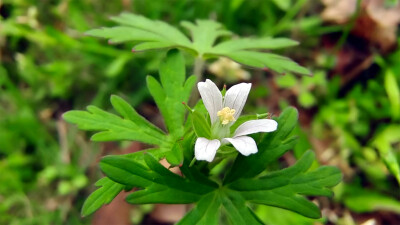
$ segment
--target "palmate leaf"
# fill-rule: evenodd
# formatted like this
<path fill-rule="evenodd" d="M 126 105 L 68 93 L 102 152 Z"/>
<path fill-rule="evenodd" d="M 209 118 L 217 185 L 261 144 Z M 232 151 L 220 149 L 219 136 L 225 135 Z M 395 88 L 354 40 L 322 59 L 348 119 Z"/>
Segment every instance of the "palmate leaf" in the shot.
<path fill-rule="evenodd" d="M 225 209 L 227 215 L 233 225 L 249 224 L 253 224 L 255 225 L 259 224 L 263 224 L 250 208 L 246 205 L 246 201 L 245 200 L 240 193 L 227 189 L 226 191 L 221 193 L 221 200 L 222 204 Z"/>
<path fill-rule="evenodd" d="M 258 174 L 260 169 L 268 164 L 251 161 L 257 169 L 252 171 L 250 166 L 240 168 L 245 171 L 250 170 L 250 173 L 236 173 L 235 177 L 224 185 L 218 185 L 206 177 L 197 166 L 189 167 L 190 158 L 194 156 L 191 147 L 195 138 L 194 132 L 192 130 L 182 141 L 183 150 L 186 158 L 180 168 L 183 176 L 176 175 L 161 165 L 158 161 L 163 156 L 158 149 L 150 150 L 146 154 L 138 153 L 119 156 L 110 156 L 103 158 L 100 164 L 101 169 L 111 181 L 125 186 L 140 188 L 127 197 L 128 202 L 134 204 L 164 203 L 169 204 L 181 204 L 196 203 L 195 207 L 177 224 L 218 224 L 225 223 L 227 218 L 231 224 L 263 224 L 250 208 L 248 204 L 262 204 L 287 209 L 311 218 L 320 218 L 320 209 L 305 197 L 307 196 L 331 196 L 332 192 L 328 188 L 337 184 L 341 178 L 341 174 L 339 170 L 333 167 L 321 167 L 313 171 L 308 171 L 315 157 L 311 151 L 307 152 L 295 165 L 286 169 L 268 173 L 265 177 L 253 178 Z M 263 143 L 270 139 L 274 143 L 284 143 L 292 139 L 288 137 L 297 120 L 297 111 L 291 108 L 283 112 L 278 119 L 281 126 L 274 136 L 266 137 Z M 267 149 L 272 152 L 269 156 L 275 159 L 286 151 L 287 146 L 278 150 Z M 266 161 L 262 156 L 258 161 Z"/>
<path fill-rule="evenodd" d="M 332 196 L 333 192 L 326 188 L 335 186 L 340 182 L 342 175 L 338 168 L 329 166 L 323 166 L 313 171 L 307 172 L 316 157 L 312 151 L 307 151 L 303 156 L 294 166 L 286 169 L 270 173 L 263 177 L 256 179 L 240 179 L 227 186 L 230 188 L 240 192 L 243 197 L 249 202 L 257 204 L 262 204 L 279 207 L 293 211 L 310 218 L 320 218 L 320 211 L 318 207 L 301 195 L 314 196 Z"/>
<path fill-rule="evenodd" d="M 221 212 L 224 212 L 232 224 L 264 224 L 247 205 L 250 203 L 257 204 L 262 204 L 287 209 L 298 213 L 306 217 L 313 218 L 320 218 L 320 212 L 319 208 L 304 196 L 332 196 L 332 191 L 326 188 L 334 186 L 340 182 L 342 175 L 340 171 L 335 167 L 324 166 L 312 171 L 308 171 L 315 158 L 314 152 L 308 151 L 303 156 L 295 165 L 286 169 L 270 173 L 264 177 L 251 179 L 241 179 L 218 189 L 202 197 L 195 206 L 178 224 L 220 224 L 220 218 Z"/>
<path fill-rule="evenodd" d="M 168 130 L 173 136 L 182 137 L 184 129 L 183 127 L 186 110 L 182 103 L 188 101 L 192 89 L 195 84 L 196 80 L 195 76 L 190 76 L 185 82 L 185 65 L 184 58 L 178 50 L 172 50 L 167 53 L 167 58 L 160 64 L 160 76 L 161 84 L 154 77 L 148 76 L 147 81 L 148 88 L 162 114 Z"/>
<path fill-rule="evenodd" d="M 166 60 L 160 65 L 160 72 L 161 84 L 154 78 L 149 76 L 147 80 L 149 90 L 152 95 L 164 118 L 165 123 L 170 135 L 167 136 L 164 132 L 152 124 L 136 112 L 128 103 L 118 96 L 111 96 L 111 102 L 114 108 L 122 117 L 110 113 L 93 106 L 88 106 L 87 111 L 73 110 L 63 114 L 63 118 L 70 123 L 77 124 L 81 130 L 99 131 L 90 138 L 94 141 L 107 141 L 126 140 L 137 141 L 158 146 L 163 150 L 167 149 L 171 150 L 178 139 L 182 137 L 185 113 L 185 109 L 181 102 L 187 102 L 192 89 L 196 81 L 195 77 L 189 77 L 186 81 L 185 68 L 185 63 L 181 54 L 176 50 L 171 50 L 167 55 Z"/>
<path fill-rule="evenodd" d="M 142 165 L 133 160 L 128 157 L 122 156 L 108 156 L 102 159 L 100 166 L 102 170 L 107 176 L 111 180 L 119 184 L 140 188 L 140 190 L 134 192 L 126 198 L 127 202 L 134 204 L 162 203 L 167 204 L 180 204 L 197 203 L 195 208 L 185 216 L 185 218 L 177 224 L 218 224 L 220 217 L 219 209 L 224 208 L 227 215 L 233 224 L 245 224 L 245 222 L 251 222 L 251 224 L 262 224 L 253 213 L 245 204 L 245 199 L 241 196 L 239 192 L 230 190 L 224 188 L 218 189 L 218 185 L 209 180 L 206 182 L 200 182 L 185 178 L 175 174 L 163 167 L 151 153 L 143 154 L 146 165 Z"/>
<path fill-rule="evenodd" d="M 263 51 L 291 47 L 299 44 L 298 42 L 285 38 L 272 38 L 268 37 L 258 38 L 240 38 L 227 40 L 217 43 L 218 39 L 225 36 L 232 36 L 231 32 L 223 28 L 221 24 L 210 20 L 198 20 L 194 23 L 184 21 L 180 24 L 189 31 L 191 36 L 191 40 L 187 37 L 179 30 L 161 21 L 154 21 L 139 15 L 123 13 L 111 19 L 119 25 L 109 28 L 103 28 L 90 30 L 85 34 L 98 37 L 107 38 L 112 43 L 131 42 L 135 43 L 133 50 L 138 51 L 167 48 L 178 48 L 186 51 L 197 57 L 201 57 L 205 59 L 223 57 L 227 57 L 240 63 L 251 67 L 262 68 L 267 68 L 281 73 L 292 72 L 302 74 L 309 75 L 310 71 L 286 57 L 264 52 Z"/>
<path fill-rule="evenodd" d="M 125 186 L 115 182 L 106 177 L 103 178 L 96 182 L 95 186 L 100 187 L 100 188 L 93 192 L 85 201 L 81 212 L 82 216 L 87 216 L 91 214 L 97 210 L 102 206 L 109 203 L 123 190 Z"/>
<path fill-rule="evenodd" d="M 81 130 L 100 131 L 92 136 L 91 140 L 96 141 L 105 141 L 126 140 L 137 141 L 160 146 L 168 140 L 165 133 L 138 114 L 128 103 L 118 96 L 112 96 L 111 101 L 114 108 L 122 117 L 122 118 L 114 114 L 109 113 L 94 106 L 88 106 L 86 111 L 73 110 L 63 114 L 63 118 L 70 123 L 77 124 Z"/>
<path fill-rule="evenodd" d="M 178 222 L 177 225 L 195 225 L 200 224 L 219 225 L 219 215 L 221 204 L 220 199 L 217 192 L 212 192 L 202 197 L 201 199 L 191 211 L 185 215 L 185 217 Z"/>
<path fill-rule="evenodd" d="M 245 199 L 237 192 L 230 190 L 226 189 L 224 190 L 215 191 L 204 196 L 196 205 L 183 219 L 176 224 L 179 225 L 216 225 L 221 224 L 220 219 L 222 212 L 226 214 L 232 225 L 253 224 L 251 225 L 264 224 L 257 217 L 250 208 L 246 206 Z"/>
<path fill-rule="evenodd" d="M 201 56 L 212 52 L 213 46 L 217 39 L 222 36 L 228 36 L 232 33 L 224 29 L 223 29 L 222 25 L 214 21 L 208 20 L 197 20 L 195 24 L 187 21 L 184 21 L 180 24 L 184 27 L 189 30 L 192 38 L 192 42 L 190 47 L 199 55 Z"/>
<path fill-rule="evenodd" d="M 118 183 L 106 177 L 105 177 L 96 182 L 95 186 L 100 187 L 90 195 L 85 201 L 81 212 L 82 216 L 86 216 L 91 214 L 97 210 L 102 206 L 109 203 L 124 189 L 129 187 L 119 183 Z M 123 155 L 121 156 L 134 161 L 144 166 L 146 166 L 144 159 L 144 153 L 150 153 L 158 160 L 165 157 L 168 151 L 164 151 L 161 149 L 149 149 L 142 151 Z"/>
<path fill-rule="evenodd" d="M 320 209 L 302 196 L 332 196 L 332 192 L 328 188 L 337 184 L 342 178 L 341 172 L 335 167 L 324 166 L 312 171 L 308 171 L 315 158 L 315 154 L 308 150 L 295 165 L 286 169 L 270 173 L 263 177 L 250 179 L 246 178 L 238 180 L 226 186 L 219 187 L 214 183 L 195 181 L 189 178 L 184 178 L 175 174 L 163 167 L 151 153 L 142 154 L 146 165 L 142 165 L 126 156 L 109 156 L 104 158 L 100 164 L 101 169 L 111 180 L 124 185 L 141 188 L 127 197 L 128 202 L 134 204 L 163 203 L 171 204 L 196 203 L 196 206 L 177 224 L 219 224 L 221 213 L 225 213 L 232 224 L 263 224 L 248 206 L 248 203 L 269 205 L 290 210 L 311 218 L 320 218 Z"/>
<path fill-rule="evenodd" d="M 134 160 L 121 156 L 108 156 L 102 159 L 100 166 L 103 172 L 112 180 L 118 183 L 130 186 L 137 187 L 142 189 L 134 192 L 127 197 L 127 202 L 134 204 L 163 203 L 172 203 L 177 204 L 197 202 L 204 195 L 214 190 L 215 187 L 209 185 L 196 182 L 182 177 L 173 173 L 161 165 L 155 157 L 150 153 L 144 154 L 145 166 L 138 163 Z"/>
<path fill-rule="evenodd" d="M 150 152 L 159 160 L 165 157 L 171 165 L 175 166 L 181 164 L 183 160 L 183 152 L 179 142 L 183 134 L 184 117 L 186 112 L 182 103 L 187 101 L 195 82 L 195 77 L 189 77 L 186 81 L 185 68 L 185 64 L 182 56 L 177 50 L 173 50 L 167 53 L 167 58 L 160 67 L 160 71 L 161 85 L 157 80 L 152 77 L 148 77 L 148 86 L 164 118 L 168 130 L 170 134 L 168 135 L 141 116 L 124 100 L 117 96 L 111 96 L 111 103 L 120 116 L 105 111 L 93 106 L 87 107 L 87 111 L 74 110 L 64 113 L 63 118 L 68 122 L 76 124 L 83 130 L 98 131 L 90 138 L 94 141 L 110 141 L 125 140 L 138 141 L 156 146 L 159 148 L 143 151 Z M 105 178 L 95 184 L 101 187 L 91 194 L 86 201 L 82 210 L 82 215 L 89 215 L 103 205 L 109 203 L 123 188 L 132 187 Z M 122 156 L 134 161 L 143 167 L 147 166 L 144 160 L 143 153 L 135 153 Z"/>

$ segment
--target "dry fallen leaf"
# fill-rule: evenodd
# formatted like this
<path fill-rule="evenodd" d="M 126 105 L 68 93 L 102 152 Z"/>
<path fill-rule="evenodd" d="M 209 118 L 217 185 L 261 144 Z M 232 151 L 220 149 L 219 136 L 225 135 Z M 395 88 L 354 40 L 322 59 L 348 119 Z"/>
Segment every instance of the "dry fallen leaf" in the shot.
<path fill-rule="evenodd" d="M 361 0 L 360 11 L 351 33 L 356 36 L 361 37 L 367 40 L 372 44 L 380 49 L 384 52 L 388 51 L 396 45 L 397 41 L 396 35 L 397 27 L 400 22 L 400 3 L 393 7 L 386 7 L 383 0 Z M 325 21 L 338 24 L 344 24 L 349 23 L 352 17 L 356 12 L 357 0 L 321 0 L 326 7 L 322 13 L 321 16 Z"/>
<path fill-rule="evenodd" d="M 350 17 L 355 13 L 356 9 L 357 0 L 322 0 L 322 2 L 326 7 L 322 13 L 321 16 L 325 21 L 332 22 L 339 24 L 343 24 L 349 21 Z"/>

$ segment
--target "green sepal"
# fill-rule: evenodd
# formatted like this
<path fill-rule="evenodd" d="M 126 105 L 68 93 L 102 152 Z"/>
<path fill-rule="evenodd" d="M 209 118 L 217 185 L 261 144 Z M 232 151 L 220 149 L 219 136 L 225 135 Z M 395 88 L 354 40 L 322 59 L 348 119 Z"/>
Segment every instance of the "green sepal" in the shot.
<path fill-rule="evenodd" d="M 191 113 L 192 118 L 192 122 L 193 128 L 198 138 L 199 137 L 203 137 L 209 139 L 211 138 L 211 129 L 210 125 L 206 119 L 204 115 L 199 112 L 195 110 Z"/>

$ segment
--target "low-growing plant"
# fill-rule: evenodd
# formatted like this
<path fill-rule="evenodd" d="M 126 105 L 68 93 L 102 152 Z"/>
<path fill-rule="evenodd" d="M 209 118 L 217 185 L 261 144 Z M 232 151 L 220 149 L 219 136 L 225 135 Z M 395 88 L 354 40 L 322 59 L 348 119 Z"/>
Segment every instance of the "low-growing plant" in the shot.
<path fill-rule="evenodd" d="M 119 192 L 134 190 L 125 200 L 132 204 L 150 204 L 155 203 L 178 204 L 196 204 L 177 224 L 218 224 L 227 220 L 234 224 L 263 224 L 251 208 L 256 204 L 267 205 L 286 209 L 310 218 L 319 218 L 321 214 L 318 206 L 308 200 L 306 196 L 333 196 L 329 189 L 341 181 L 341 172 L 335 167 L 326 166 L 310 169 L 315 157 L 313 152 L 308 151 L 294 165 L 284 169 L 275 171 L 268 170 L 268 165 L 276 161 L 296 144 L 296 137 L 291 134 L 297 123 L 298 115 L 297 109 L 289 107 L 281 113 L 279 117 L 270 118 L 269 114 L 251 115 L 240 116 L 252 85 L 243 82 L 221 91 L 211 80 L 197 83 L 201 76 L 186 76 L 186 66 L 184 58 L 179 50 L 186 51 L 203 60 L 212 57 L 227 57 L 245 65 L 261 68 L 267 67 L 278 72 L 293 72 L 309 74 L 308 70 L 298 65 L 286 57 L 259 51 L 259 50 L 293 46 L 296 42 L 286 39 L 276 39 L 268 38 L 252 39 L 242 38 L 215 43 L 219 37 L 231 34 L 214 21 L 200 20 L 195 23 L 186 22 L 181 24 L 192 32 L 191 40 L 176 29 L 160 21 L 154 21 L 132 14 L 124 14 L 113 18 L 120 26 L 89 31 L 90 35 L 111 38 L 112 43 L 130 41 L 136 42 L 135 51 L 164 48 L 170 49 L 159 69 L 159 81 L 152 76 L 147 76 L 147 87 L 164 119 L 165 129 L 157 127 L 145 119 L 127 102 L 120 97 L 113 95 L 110 102 L 119 116 L 105 111 L 95 106 L 89 106 L 86 111 L 73 110 L 63 114 L 64 119 L 77 125 L 82 130 L 96 131 L 91 140 L 96 141 L 119 141 L 126 140 L 143 142 L 154 147 L 142 151 L 123 155 L 113 155 L 104 157 L 100 163 L 100 168 L 106 176 L 96 183 L 99 188 L 89 196 L 82 209 L 82 215 L 89 215 L 105 204 L 110 203 Z M 187 104 L 196 84 L 202 99 L 191 108 Z M 181 175 L 173 173 L 159 162 L 164 157 L 172 167 L 179 167 Z"/>

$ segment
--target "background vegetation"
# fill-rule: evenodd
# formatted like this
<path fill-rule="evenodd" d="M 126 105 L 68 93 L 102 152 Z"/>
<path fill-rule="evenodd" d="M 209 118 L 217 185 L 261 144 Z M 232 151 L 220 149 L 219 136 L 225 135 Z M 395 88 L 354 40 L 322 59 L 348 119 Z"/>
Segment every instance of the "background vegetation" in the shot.
<path fill-rule="evenodd" d="M 259 36 L 288 37 L 299 41 L 301 45 L 282 52 L 313 71 L 313 76 L 282 75 L 246 67 L 231 67 L 221 62 L 206 65 L 205 77 L 228 84 L 248 79 L 255 87 L 250 94 L 246 112 L 270 112 L 277 115 L 288 105 L 296 106 L 300 112 L 300 123 L 296 131 L 301 139 L 293 154 L 286 154 L 276 168 L 289 166 L 308 149 L 314 150 L 321 164 L 338 166 L 344 174 L 344 181 L 335 190 L 335 199 L 320 198 L 316 199 L 322 209 L 323 218 L 319 220 L 307 219 L 290 212 L 265 206 L 256 209 L 258 216 L 268 224 L 359 224 L 372 220 L 379 224 L 396 224 L 400 219 L 400 165 L 400 51 L 397 47 L 399 40 L 400 5 L 397 1 L 351 0 L 334 1 L 298 0 L 224 0 L 218 1 L 204 0 L 136 1 L 48 0 L 2 0 L 0 6 L 0 224 L 60 224 L 163 223 L 173 222 L 185 209 L 179 206 L 174 208 L 162 206 L 129 207 L 118 201 L 93 216 L 82 218 L 79 213 L 84 200 L 94 188 L 92 184 L 101 177 L 97 164 L 99 157 L 111 153 L 118 154 L 140 150 L 142 146 L 137 143 L 115 143 L 99 144 L 88 141 L 88 135 L 65 123 L 61 118 L 63 112 L 73 109 L 82 109 L 89 104 L 110 110 L 109 98 L 112 93 L 122 96 L 147 118 L 160 125 L 159 115 L 145 87 L 145 75 L 155 75 L 165 51 L 131 53 L 131 45 L 109 45 L 107 41 L 83 35 L 86 30 L 114 24 L 108 18 L 123 11 L 133 12 L 177 26 L 183 20 L 210 18 L 222 23 L 226 28 L 241 36 Z"/>

